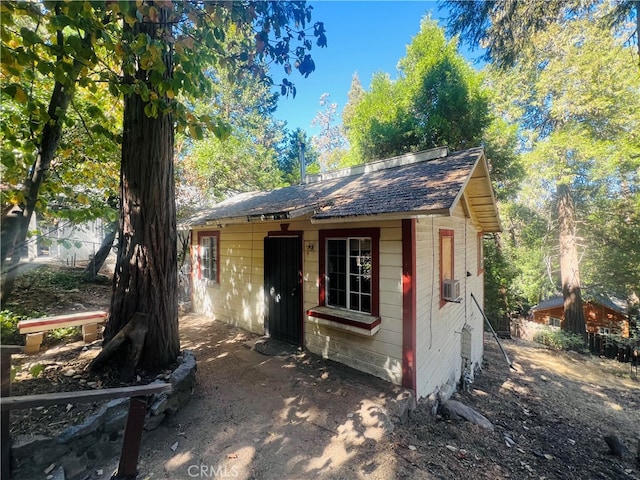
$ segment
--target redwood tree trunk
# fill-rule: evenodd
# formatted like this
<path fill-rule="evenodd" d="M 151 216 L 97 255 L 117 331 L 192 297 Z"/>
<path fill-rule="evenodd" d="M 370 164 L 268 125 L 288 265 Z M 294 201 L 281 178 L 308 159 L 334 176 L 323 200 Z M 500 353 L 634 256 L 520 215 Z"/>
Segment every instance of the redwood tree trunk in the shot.
<path fill-rule="evenodd" d="M 564 315 L 563 330 L 580 335 L 584 337 L 586 333 L 585 322 L 581 292 L 581 282 L 580 278 L 578 254 L 576 241 L 575 208 L 570 187 L 565 184 L 559 184 L 557 188 L 558 204 L 560 268 L 564 303 Z"/>
<path fill-rule="evenodd" d="M 174 135 L 172 114 L 160 114 L 154 119 L 144 113 L 145 103 L 136 93 L 124 96 L 123 136 L 120 191 L 121 197 L 117 262 L 114 277 L 110 316 L 105 333 L 105 345 L 138 313 L 147 316 L 148 328 L 141 357 L 138 366 L 147 369 L 155 369 L 165 367 L 174 361 L 179 353 L 177 283 L 176 213 L 173 162 Z M 157 39 L 162 26 L 165 33 L 170 30 L 170 25 L 161 23 L 169 12 L 162 7 L 160 23 L 138 22 L 131 28 L 125 23 L 124 29 L 133 28 L 134 36 L 141 32 Z M 172 75 L 172 52 L 168 46 L 163 55 L 166 68 L 165 77 Z M 147 72 L 139 68 L 135 75 L 138 80 L 146 81 Z"/>

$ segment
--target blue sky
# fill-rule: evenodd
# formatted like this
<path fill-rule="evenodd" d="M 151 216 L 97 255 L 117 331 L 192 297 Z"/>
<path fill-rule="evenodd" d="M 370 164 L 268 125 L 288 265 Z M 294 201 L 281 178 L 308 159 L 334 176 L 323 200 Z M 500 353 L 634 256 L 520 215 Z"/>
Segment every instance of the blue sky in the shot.
<path fill-rule="evenodd" d="M 319 100 L 322 93 L 329 92 L 331 102 L 337 103 L 339 114 L 346 103 L 353 73 L 357 71 L 364 88 L 368 89 L 373 74 L 380 71 L 389 73 L 395 79 L 397 62 L 405 55 L 406 46 L 419 31 L 421 18 L 429 13 L 444 26 L 445 11 L 439 9 L 436 1 L 308 1 L 314 7 L 312 21 L 322 21 L 325 25 L 328 47 L 321 49 L 314 44 L 311 54 L 317 69 L 306 79 L 295 70 L 287 79 L 295 83 L 297 90 L 296 98 L 280 98 L 275 116 L 286 121 L 290 130 L 300 127 L 313 136 L 319 129 L 311 127 L 311 121 L 320 108 Z M 277 83 L 286 75 L 275 65 L 272 71 L 273 80 Z M 479 56 L 480 52 L 476 51 L 466 56 L 471 59 Z"/>

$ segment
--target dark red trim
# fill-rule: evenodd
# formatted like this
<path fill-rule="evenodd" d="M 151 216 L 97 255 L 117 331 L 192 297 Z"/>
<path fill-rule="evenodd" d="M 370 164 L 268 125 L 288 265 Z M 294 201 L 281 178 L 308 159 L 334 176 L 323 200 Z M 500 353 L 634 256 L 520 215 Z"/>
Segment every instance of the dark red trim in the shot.
<path fill-rule="evenodd" d="M 212 230 L 210 231 L 198 231 L 197 240 L 196 263 L 197 267 L 194 271 L 196 279 L 202 279 L 200 255 L 199 251 L 201 238 L 208 237 L 217 237 L 216 248 L 216 279 L 215 283 L 220 283 L 220 230 Z"/>
<path fill-rule="evenodd" d="M 402 219 L 402 300 L 403 321 L 402 372 L 402 386 L 416 391 L 416 321 L 417 317 L 416 312 L 417 297 L 416 286 L 416 219 Z"/>
<path fill-rule="evenodd" d="M 105 312 L 102 311 L 98 312 L 88 312 L 85 314 L 72 314 L 23 320 L 18 323 L 18 328 L 29 328 L 41 326 L 47 326 L 61 324 L 78 321 L 91 320 L 104 320 L 109 315 Z"/>
<path fill-rule="evenodd" d="M 484 243 L 483 245 L 484 233 L 482 232 L 478 232 L 477 237 L 477 253 L 478 271 L 478 275 L 483 274 L 485 270 L 484 265 Z"/>
<path fill-rule="evenodd" d="M 364 323 L 353 320 L 348 319 L 337 315 L 328 314 L 310 309 L 306 312 L 308 316 L 333 321 L 337 323 L 348 325 L 371 331 L 377 326 L 381 324 L 381 318 L 377 316 L 372 323 Z"/>
<path fill-rule="evenodd" d="M 319 231 L 319 306 L 326 306 L 326 239 L 331 238 L 364 237 L 370 237 L 372 242 L 372 267 L 371 316 L 379 316 L 379 284 L 380 228 L 368 228 L 352 229 L 331 229 Z"/>
<path fill-rule="evenodd" d="M 448 229 L 439 229 L 439 274 L 440 298 L 439 307 L 441 308 L 448 303 L 444 298 L 444 289 L 443 266 L 443 237 L 451 237 L 451 268 L 452 276 L 455 276 L 455 247 L 454 230 Z"/>

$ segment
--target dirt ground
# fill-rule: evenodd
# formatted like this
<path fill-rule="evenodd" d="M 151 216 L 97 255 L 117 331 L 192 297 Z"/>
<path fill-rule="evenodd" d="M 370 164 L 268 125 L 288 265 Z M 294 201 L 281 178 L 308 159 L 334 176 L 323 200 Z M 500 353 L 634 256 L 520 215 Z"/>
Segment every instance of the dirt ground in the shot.
<path fill-rule="evenodd" d="M 249 347 L 260 337 L 198 315 L 188 314 L 181 318 L 182 347 L 194 350 L 198 362 L 197 387 L 189 404 L 155 430 L 145 433 L 139 463 L 140 479 L 232 478 L 243 479 L 455 479 L 459 478 L 612 479 L 640 479 L 639 465 L 634 461 L 640 434 L 640 383 L 627 364 L 589 356 L 552 352 L 534 344 L 509 339 L 503 343 L 517 370 L 509 370 L 492 337 L 485 337 L 485 363 L 468 392 L 455 393 L 454 398 L 477 410 L 491 421 L 496 429 L 490 433 L 473 424 L 432 416 L 428 405 L 421 402 L 405 423 L 390 422 L 389 399 L 395 398 L 402 390 L 381 380 L 304 352 L 285 352 L 279 355 L 264 355 Z M 66 390 L 76 375 L 69 375 L 68 369 L 79 369 L 95 349 L 71 348 L 40 353 L 54 363 L 46 380 Z M 603 437 L 615 433 L 630 450 L 623 458 L 610 455 Z M 117 466 L 116 459 L 92 474 L 91 478 L 108 479 Z M 20 374 L 15 384 L 30 378 Z"/>

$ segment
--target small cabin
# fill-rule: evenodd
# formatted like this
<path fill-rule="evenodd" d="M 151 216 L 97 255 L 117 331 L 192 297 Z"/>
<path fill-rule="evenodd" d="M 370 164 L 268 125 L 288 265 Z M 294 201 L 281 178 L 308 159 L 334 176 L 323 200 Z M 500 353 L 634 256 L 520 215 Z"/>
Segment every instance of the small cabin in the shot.
<path fill-rule="evenodd" d="M 629 337 L 629 322 L 626 310 L 621 301 L 617 301 L 606 295 L 592 296 L 586 294 L 583 299 L 583 307 L 587 332 L 592 334 L 613 335 L 619 335 L 623 337 Z M 531 308 L 532 320 L 537 323 L 561 328 L 564 320 L 564 302 L 562 296 L 555 296 Z"/>
<path fill-rule="evenodd" d="M 485 152 L 480 148 L 451 152 L 444 147 L 382 160 L 343 170 L 308 176 L 302 184 L 265 192 L 241 193 L 190 219 L 193 287 L 192 300 L 195 311 L 260 334 L 265 334 L 415 391 L 419 398 L 437 390 L 452 392 L 463 374 L 473 375 L 483 359 L 483 317 L 472 296 L 482 305 L 484 294 L 483 234 L 501 230 Z"/>

